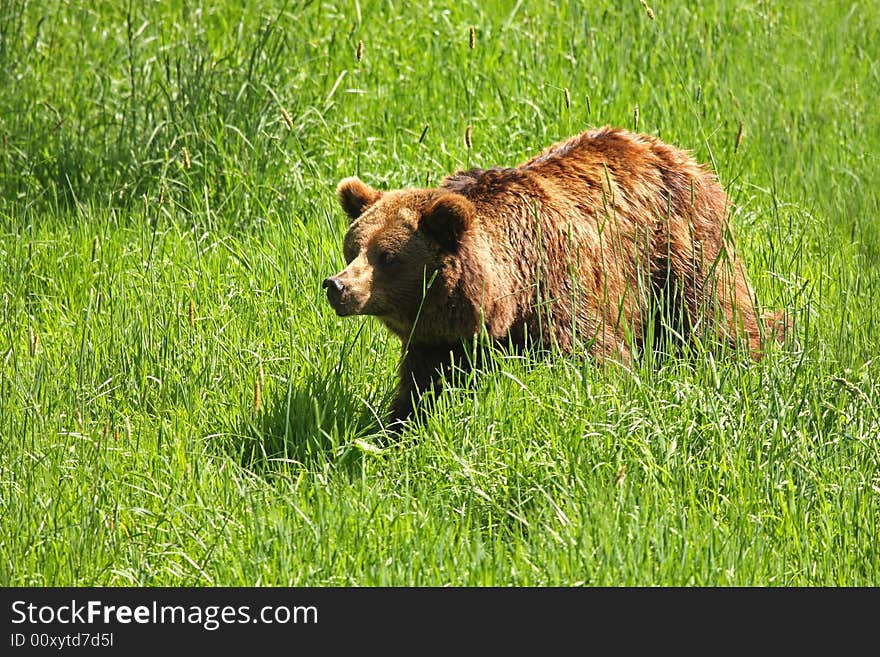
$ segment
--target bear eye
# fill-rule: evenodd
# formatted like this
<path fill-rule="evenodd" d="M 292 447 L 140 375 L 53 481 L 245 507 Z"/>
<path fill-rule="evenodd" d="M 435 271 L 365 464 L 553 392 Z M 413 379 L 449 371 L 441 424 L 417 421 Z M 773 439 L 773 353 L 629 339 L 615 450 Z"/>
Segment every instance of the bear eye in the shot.
<path fill-rule="evenodd" d="M 391 266 L 394 262 L 395 258 L 394 254 L 387 251 L 381 251 L 378 255 L 377 259 L 380 266 L 385 267 Z"/>

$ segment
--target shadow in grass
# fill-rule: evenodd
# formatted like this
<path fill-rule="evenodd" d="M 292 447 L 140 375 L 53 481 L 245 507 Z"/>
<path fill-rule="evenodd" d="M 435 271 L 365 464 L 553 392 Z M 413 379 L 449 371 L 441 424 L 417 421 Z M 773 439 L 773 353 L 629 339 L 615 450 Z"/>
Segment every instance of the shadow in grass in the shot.
<path fill-rule="evenodd" d="M 331 463 L 354 472 L 358 470 L 364 452 L 379 452 L 385 440 L 385 435 L 377 415 L 377 410 L 383 407 L 381 403 L 371 403 L 358 397 L 341 381 L 336 373 L 319 373 L 315 372 L 296 382 L 290 380 L 285 394 L 270 400 L 258 411 L 251 411 L 240 421 L 236 430 L 231 433 L 236 440 L 228 447 L 239 459 L 242 466 L 256 473 L 267 474 L 287 465 L 319 466 Z"/>

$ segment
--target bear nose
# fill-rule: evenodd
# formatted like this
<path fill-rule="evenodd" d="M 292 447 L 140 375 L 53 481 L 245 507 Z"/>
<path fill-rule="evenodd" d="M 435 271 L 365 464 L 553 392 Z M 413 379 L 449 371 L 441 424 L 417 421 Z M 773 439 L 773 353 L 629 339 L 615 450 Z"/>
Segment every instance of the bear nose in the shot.
<path fill-rule="evenodd" d="M 324 279 L 322 283 L 322 288 L 334 291 L 338 294 L 342 293 L 344 289 L 344 284 L 336 277 L 329 277 Z"/>

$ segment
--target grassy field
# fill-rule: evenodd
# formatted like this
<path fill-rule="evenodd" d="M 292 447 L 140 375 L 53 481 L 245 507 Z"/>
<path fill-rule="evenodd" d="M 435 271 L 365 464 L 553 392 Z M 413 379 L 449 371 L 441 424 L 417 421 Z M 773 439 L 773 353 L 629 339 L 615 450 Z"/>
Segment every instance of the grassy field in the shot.
<path fill-rule="evenodd" d="M 880 117 L 880 4 L 866 2 L 654 2 L 652 18 L 640 2 L 361 2 L 164 3 L 7 0 L 0 16 L 0 585 L 879 585 L 880 581 Z M 390 445 L 377 424 L 393 391 L 398 345 L 374 319 L 338 319 L 325 301 L 319 282 L 342 266 L 341 242 L 347 222 L 332 193 L 338 179 L 355 173 L 377 188 L 434 184 L 458 167 L 510 165 L 587 126 L 637 127 L 690 150 L 714 167 L 734 202 L 733 228 L 761 302 L 794 317 L 793 336 L 758 365 L 708 357 L 636 364 L 631 371 L 600 368 L 576 359 L 495 357 L 477 377 L 443 393 L 430 417 Z"/>

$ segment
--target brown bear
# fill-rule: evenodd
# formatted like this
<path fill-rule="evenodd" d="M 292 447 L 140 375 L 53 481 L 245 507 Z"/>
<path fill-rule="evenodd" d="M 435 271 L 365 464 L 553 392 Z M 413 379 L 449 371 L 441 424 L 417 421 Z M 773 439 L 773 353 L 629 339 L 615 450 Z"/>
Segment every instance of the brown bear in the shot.
<path fill-rule="evenodd" d="M 322 281 L 330 303 L 338 315 L 375 315 L 400 338 L 403 350 L 397 394 L 389 420 L 399 423 L 411 415 L 423 393 L 436 387 L 453 366 L 467 368 L 469 347 L 480 333 L 515 348 L 554 348 L 569 354 L 578 347 L 589 356 L 628 362 L 636 352 L 664 343 L 658 336 L 671 335 L 681 343 L 741 346 L 756 360 L 762 355 L 767 322 L 757 314 L 753 292 L 732 243 L 728 222 L 729 201 L 714 175 L 687 153 L 650 136 L 607 127 L 588 131 L 554 145 L 515 168 L 469 169 L 444 178 L 439 188 L 378 191 L 354 177 L 340 181 L 336 193 L 351 222 L 344 241 L 345 270 Z"/>

